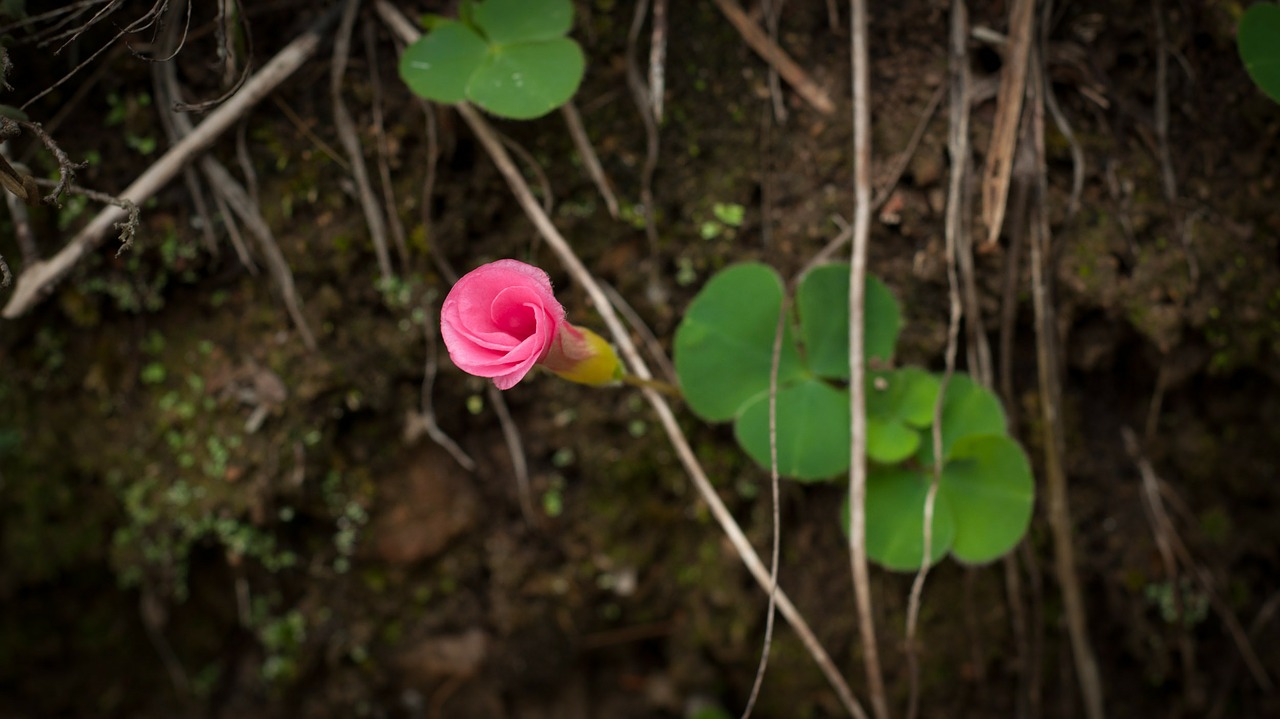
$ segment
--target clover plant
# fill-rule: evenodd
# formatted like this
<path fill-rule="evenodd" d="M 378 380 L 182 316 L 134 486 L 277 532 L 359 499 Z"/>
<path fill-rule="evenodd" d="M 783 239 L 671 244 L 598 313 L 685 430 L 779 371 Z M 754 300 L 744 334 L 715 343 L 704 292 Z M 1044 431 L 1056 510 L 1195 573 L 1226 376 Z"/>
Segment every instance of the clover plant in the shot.
<path fill-rule="evenodd" d="M 866 278 L 865 353 L 870 372 L 867 377 L 867 555 L 888 569 L 914 570 L 923 559 L 923 508 L 936 463 L 941 462 L 941 477 L 933 517 L 931 562 L 948 554 L 968 564 L 992 561 L 1016 545 L 1027 529 L 1034 497 L 1033 480 L 1028 460 L 1019 445 L 1008 436 L 1005 416 L 997 397 L 960 372 L 949 380 L 941 410 L 941 460 L 935 459 L 932 436 L 935 408 L 942 386 L 941 377 L 922 368 L 893 368 L 893 352 L 902 324 L 901 310 L 889 289 L 875 277 Z M 732 421 L 739 445 L 762 466 L 769 466 L 769 389 L 776 329 L 785 289 L 777 272 L 758 262 L 734 265 L 715 275 L 691 303 L 675 335 L 675 367 L 690 410 L 710 422 Z M 849 265 L 834 264 L 817 267 L 802 278 L 784 325 L 777 379 L 777 450 L 780 475 L 804 482 L 830 481 L 848 472 L 850 456 L 848 325 Z M 848 502 L 840 512 L 848 529 Z"/>
<path fill-rule="evenodd" d="M 578 88 L 584 73 L 584 55 L 578 43 L 566 36 L 573 24 L 572 0 L 462 0 L 457 20 L 428 15 L 423 22 L 428 32 L 406 49 L 399 64 L 400 76 L 415 94 L 435 102 L 456 103 L 468 100 L 498 116 L 516 119 L 531 119 L 544 115 L 568 101 Z"/>
<path fill-rule="evenodd" d="M 1280 102 L 1280 5 L 1268 3 L 1258 3 L 1248 8 L 1240 19 L 1237 38 L 1239 52 L 1248 73 L 1258 87 L 1274 101 Z"/>

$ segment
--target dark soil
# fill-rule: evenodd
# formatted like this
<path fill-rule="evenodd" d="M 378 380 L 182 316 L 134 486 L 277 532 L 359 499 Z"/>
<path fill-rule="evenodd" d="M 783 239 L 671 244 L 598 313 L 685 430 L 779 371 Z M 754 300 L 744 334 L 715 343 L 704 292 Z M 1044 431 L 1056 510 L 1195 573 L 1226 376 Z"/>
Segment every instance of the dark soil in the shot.
<path fill-rule="evenodd" d="M 462 270 L 511 256 L 546 267 L 576 323 L 599 326 L 589 302 L 544 246 L 466 125 L 447 107 L 433 110 L 440 147 L 428 230 L 422 224 L 429 149 L 423 111 L 396 76 L 397 44 L 366 7 L 357 22 L 344 91 L 379 192 L 373 102 L 381 96 L 396 210 L 407 229 L 407 264 L 384 283 L 334 125 L 329 89 L 331 42 L 211 149 L 239 178 L 252 168 L 257 199 L 289 265 L 318 350 L 307 351 L 251 237 L 254 271 L 240 262 L 219 216 L 210 235 L 186 184 L 177 180 L 144 207 L 135 247 L 120 254 L 109 239 L 30 313 L 0 326 L 0 717 L 718 717 L 701 706 L 741 712 L 760 657 L 767 601 L 706 511 L 647 406 L 633 389 L 590 389 L 536 374 L 503 395 L 528 460 L 534 516 L 524 517 L 510 453 L 486 383 L 454 369 L 435 338 L 435 312 L 449 284 L 434 257 Z M 1172 198 L 1166 195 L 1156 111 L 1158 35 L 1149 4 L 1057 3 L 1049 23 L 1048 76 L 1086 159 L 1080 211 L 1067 213 L 1074 164 L 1068 139 L 1048 121 L 1048 185 L 1070 495 L 1077 565 L 1111 717 L 1280 717 L 1280 699 L 1241 659 L 1246 638 L 1273 682 L 1280 668 L 1274 613 L 1280 600 L 1280 449 L 1280 215 L 1273 169 L 1280 158 L 1280 109 L 1251 85 L 1234 51 L 1235 4 L 1194 2 L 1165 7 Z M 639 205 L 646 136 L 626 83 L 625 50 L 633 3 L 578 0 L 576 32 L 590 60 L 576 103 L 626 212 L 610 219 L 558 116 L 499 126 L 546 171 L 555 221 L 592 271 L 626 297 L 667 349 L 684 307 L 717 268 L 759 258 L 790 277 L 835 235 L 852 210 L 848 6 L 792 0 L 783 11 L 778 41 L 839 106 L 825 117 L 784 86 L 785 124 L 774 117 L 767 68 L 711 4 L 671 2 L 666 107 L 654 188 L 658 244 L 647 241 Z M 1043 500 L 1025 542 L 1003 562 L 976 568 L 945 561 L 927 579 L 920 626 L 920 713 L 927 717 L 1082 717 Z M 153 100 L 151 28 L 114 39 L 148 4 L 128 3 L 65 47 L 37 42 L 55 17 L 11 29 L 12 88 L 0 100 L 18 106 L 86 60 L 87 67 L 26 109 L 75 160 L 89 160 L 77 184 L 118 193 L 169 147 Z M 899 362 L 941 368 L 948 313 L 943 214 L 948 168 L 945 99 L 872 228 L 871 267 L 899 296 L 908 319 Z M 867 698 L 836 484 L 782 486 L 782 582 L 864 702 Z M 870 39 L 876 183 L 882 186 L 946 73 L 947 2 L 873 3 Z M 998 249 L 975 256 L 985 336 L 999 348 L 1003 280 L 1018 254 L 1007 410 L 1042 479 L 1044 436 L 1036 361 L 1025 235 L 1012 219 Z M 700 459 L 757 548 L 770 543 L 769 475 L 740 453 L 728 428 L 707 426 L 677 408 Z M 841 717 L 839 702 L 794 634 L 779 621 L 757 717 Z M 912 576 L 873 570 L 872 590 L 891 706 L 902 715 L 910 687 L 902 629 Z M 214 99 L 228 91 L 209 3 L 195 3 L 189 40 L 174 60 L 191 97 Z M 320 13 L 311 3 L 247 3 L 254 66 L 263 64 Z M 1163 561 L 1137 465 L 1121 441 L 1127 427 L 1143 440 L 1180 548 L 1175 577 Z M 31 210 L 39 254 L 49 258 L 98 207 L 74 199 Z M 469 472 L 419 430 L 425 356 L 441 365 L 431 395 L 440 426 L 478 465 Z M 1001 47 L 970 41 L 975 83 L 993 82 L 1002 69 Z M 12 154 L 40 177 L 56 177 L 55 162 L 26 136 L 11 141 Z M 973 104 L 974 168 L 985 160 L 996 102 Z M 0 251 L 17 276 L 29 267 L 8 214 L 0 218 Z M 1006 3 L 973 3 L 971 25 L 1005 32 Z M 717 202 L 746 208 L 741 227 L 713 226 Z M 409 16 L 449 9 L 400 3 Z"/>

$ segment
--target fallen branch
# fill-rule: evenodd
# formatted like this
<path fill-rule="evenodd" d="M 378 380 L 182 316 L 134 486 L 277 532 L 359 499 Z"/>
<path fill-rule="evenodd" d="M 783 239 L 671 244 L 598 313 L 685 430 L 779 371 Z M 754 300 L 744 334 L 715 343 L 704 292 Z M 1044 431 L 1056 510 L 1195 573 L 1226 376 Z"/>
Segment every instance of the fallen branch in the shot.
<path fill-rule="evenodd" d="M 215 110 L 189 135 L 167 152 L 118 196 L 140 205 L 161 189 L 251 107 L 272 91 L 315 53 L 325 29 L 337 15 L 331 9 L 305 32 L 288 45 L 247 82 L 239 93 Z M 25 268 L 17 280 L 14 291 L 0 315 L 7 319 L 13 319 L 26 313 L 85 256 L 99 245 L 107 232 L 127 215 L 125 209 L 110 205 L 101 211 L 53 257 Z"/>

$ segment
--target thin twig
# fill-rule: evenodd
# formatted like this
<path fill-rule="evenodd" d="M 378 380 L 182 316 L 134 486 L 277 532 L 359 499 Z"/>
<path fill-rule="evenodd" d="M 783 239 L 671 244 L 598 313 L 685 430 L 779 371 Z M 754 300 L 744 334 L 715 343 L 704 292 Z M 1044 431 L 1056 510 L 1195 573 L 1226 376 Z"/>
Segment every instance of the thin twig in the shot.
<path fill-rule="evenodd" d="M 735 0 L 712 0 L 749 45 L 766 63 L 776 68 L 784 80 L 793 87 L 802 98 L 821 113 L 829 115 L 835 113 L 835 107 L 829 97 L 782 48 L 772 41 L 766 33 L 746 14 Z"/>
<path fill-rule="evenodd" d="M 1097 663 L 1088 635 L 1088 624 L 1076 563 L 1065 466 L 1065 440 L 1061 417 L 1061 384 L 1058 367 L 1059 355 L 1056 346 L 1057 325 L 1049 283 L 1052 276 L 1049 226 L 1047 212 L 1047 173 L 1044 154 L 1043 77 L 1038 63 L 1033 63 L 1031 84 L 1034 100 L 1031 105 L 1032 135 L 1035 150 L 1037 190 L 1030 212 L 1032 291 L 1035 314 L 1037 359 L 1045 454 L 1048 517 L 1053 538 L 1057 572 L 1077 676 L 1084 703 L 1085 715 L 1091 719 L 1102 719 L 1105 715 L 1102 685 Z"/>
<path fill-rule="evenodd" d="M 916 151 L 930 122 L 937 110 L 943 97 L 948 93 L 948 85 L 944 83 L 939 85 L 931 96 L 906 146 L 902 152 L 897 154 L 887 180 L 875 195 L 873 207 L 877 209 L 883 206 L 893 193 Z"/>
<path fill-rule="evenodd" d="M 59 168 L 59 178 L 56 184 L 52 185 L 52 192 L 43 198 L 45 203 L 60 207 L 60 197 L 74 181 L 75 172 L 86 167 L 88 163 L 76 163 L 71 160 L 57 143 L 43 128 L 39 123 L 18 120 L 17 124 L 35 136 L 55 158 Z"/>
<path fill-rule="evenodd" d="M 665 305 L 667 294 L 658 271 L 659 241 L 657 230 L 652 184 L 659 157 L 660 143 L 658 123 L 652 112 L 650 88 L 646 87 L 640 72 L 637 57 L 637 48 L 648 6 L 648 0 L 638 0 L 628 34 L 626 52 L 627 82 L 645 129 L 646 141 L 646 151 L 641 173 L 641 207 L 649 253 L 646 263 L 648 269 L 647 298 L 655 306 Z"/>
<path fill-rule="evenodd" d="M 519 430 L 511 415 L 505 399 L 500 391 L 491 383 L 486 383 L 487 394 L 498 418 L 513 466 L 518 492 L 520 507 L 525 520 L 532 526 L 537 520 L 532 499 L 528 466 L 523 444 Z"/>
<path fill-rule="evenodd" d="M 871 705 L 877 719 L 888 719 L 889 711 L 873 617 L 866 547 L 867 420 L 864 346 L 865 288 L 871 212 L 871 159 L 869 73 L 866 0 L 851 0 L 851 36 L 854 212 L 852 228 L 849 294 L 849 383 L 851 427 L 849 489 L 850 518 L 848 545 L 857 614 Z"/>
<path fill-rule="evenodd" d="M 24 110 L 38 100 L 66 82 L 83 68 L 94 63 L 101 54 L 113 47 L 116 41 L 125 36 L 145 29 L 152 24 L 167 4 L 167 0 L 157 0 L 145 14 L 120 30 L 113 38 L 78 64 L 60 79 L 26 101 L 20 108 Z M 73 41 L 79 34 L 97 21 L 96 16 L 71 34 L 72 36 L 66 43 Z M 61 52 L 60 47 L 55 53 Z"/>
<path fill-rule="evenodd" d="M 390 150 L 384 125 L 383 97 L 374 24 L 373 18 L 366 18 L 363 25 L 363 33 L 369 70 L 373 126 L 378 162 L 378 170 L 381 183 L 387 221 L 400 259 L 402 273 L 409 273 L 410 265 L 406 231 L 397 206 L 394 183 L 392 182 L 390 164 Z"/>
<path fill-rule="evenodd" d="M 386 222 L 373 190 L 354 122 L 344 100 L 342 91 L 355 19 L 361 0 L 347 0 L 339 27 L 335 37 L 330 79 L 330 89 L 333 107 L 335 131 L 348 157 L 351 167 L 351 175 L 372 241 L 382 280 L 390 281 L 394 275 L 388 249 Z"/>
<path fill-rule="evenodd" d="M 769 391 L 768 423 L 770 454 L 770 474 L 772 525 L 772 537 L 769 597 L 766 618 L 766 625 L 760 659 L 748 701 L 740 719 L 749 719 L 754 708 L 767 670 L 773 638 L 780 553 L 780 477 L 778 461 L 777 428 L 777 410 L 778 374 L 787 319 L 790 305 L 788 296 L 784 294 L 781 300 L 772 346 Z"/>
<path fill-rule="evenodd" d="M 287 311 L 307 349 L 314 352 L 317 348 L 317 343 L 300 305 L 291 268 L 282 253 L 269 225 L 263 216 L 257 201 L 243 185 L 237 181 L 225 167 L 211 155 L 205 154 L 198 163 L 219 202 L 220 209 L 232 211 L 226 215 L 230 234 L 233 213 L 256 240 Z M 164 87 L 164 96 L 173 102 L 168 111 L 170 120 L 178 136 L 189 137 L 196 131 L 187 115 L 174 109 L 183 103 L 173 62 L 156 63 L 157 85 Z M 248 166 L 252 178 L 252 163 L 245 158 L 241 158 Z M 233 239 L 239 236 L 231 233 Z"/>
<path fill-rule="evenodd" d="M 288 103 L 273 95 L 271 99 L 273 103 L 298 130 L 304 136 L 341 169 L 344 173 L 351 174 L 351 166 L 346 159 L 342 157 L 340 152 L 332 147 L 316 134 Z"/>
<path fill-rule="evenodd" d="M 232 99 L 212 111 L 194 131 L 173 147 L 120 194 L 120 198 L 140 204 L 164 186 L 195 156 L 204 150 L 242 114 L 286 79 L 314 53 L 324 30 L 335 19 L 335 12 L 329 11 L 267 63 Z M 64 277 L 84 257 L 101 242 L 106 232 L 128 214 L 117 206 L 108 206 L 101 211 L 52 258 L 25 268 L 18 279 L 14 290 L 1 315 L 10 320 L 25 313 L 43 297 L 45 292 Z"/>
<path fill-rule="evenodd" d="M 604 200 L 609 214 L 616 219 L 619 215 L 619 205 L 609 180 L 606 175 L 583 124 L 581 116 L 573 102 L 569 101 L 560 107 L 572 139 L 585 168 Z"/>
<path fill-rule="evenodd" d="M 907 719 L 915 719 L 919 710 L 919 648 L 916 640 L 923 587 L 932 563 L 933 523 L 943 466 L 942 417 L 946 392 L 955 370 L 960 324 L 963 312 L 957 266 L 966 215 L 963 190 L 968 176 L 968 69 L 966 61 L 967 8 L 962 0 L 953 0 L 951 7 L 951 26 L 949 58 L 949 84 L 954 98 L 950 106 L 948 145 L 951 162 L 944 233 L 950 311 L 945 354 L 945 368 L 933 410 L 932 441 L 934 462 L 932 476 L 923 507 L 922 541 L 923 547 L 922 562 L 914 580 L 909 597 L 905 633 L 909 683 Z M 944 84 L 934 96 L 939 102 Z"/>

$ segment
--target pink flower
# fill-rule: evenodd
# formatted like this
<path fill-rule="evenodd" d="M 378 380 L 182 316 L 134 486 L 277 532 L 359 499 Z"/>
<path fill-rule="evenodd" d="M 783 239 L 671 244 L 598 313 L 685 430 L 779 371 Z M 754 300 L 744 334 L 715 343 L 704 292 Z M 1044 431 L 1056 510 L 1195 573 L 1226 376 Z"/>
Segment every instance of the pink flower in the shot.
<path fill-rule="evenodd" d="M 479 267 L 462 277 L 449 292 L 442 306 L 441 331 L 451 358 L 460 369 L 477 376 L 492 378 L 498 389 L 506 390 L 518 383 L 538 363 L 563 377 L 587 384 L 605 384 L 621 374 L 621 366 L 611 347 L 596 334 L 567 322 L 565 308 L 555 299 L 548 275 L 541 269 L 515 260 L 503 259 Z"/>

